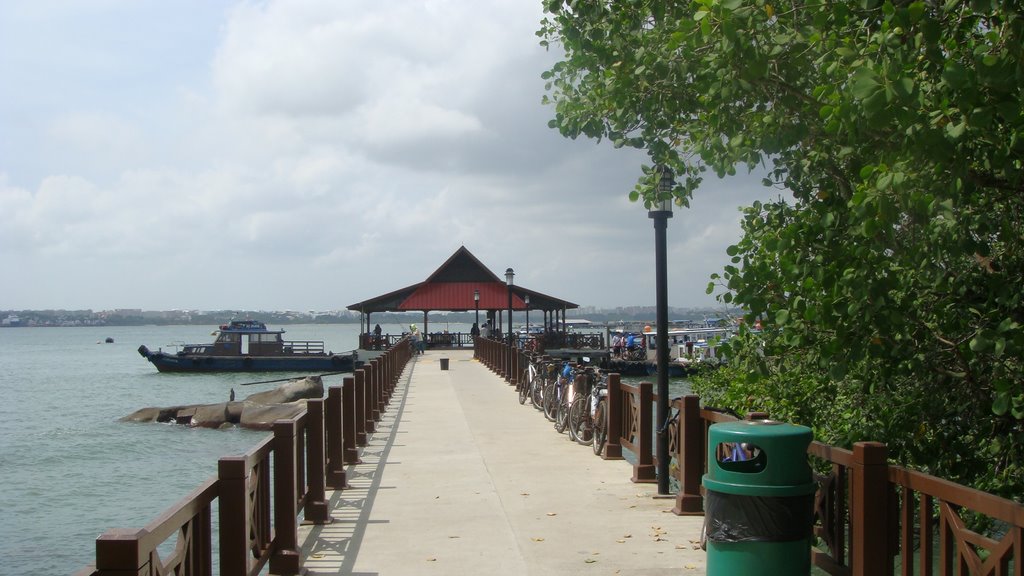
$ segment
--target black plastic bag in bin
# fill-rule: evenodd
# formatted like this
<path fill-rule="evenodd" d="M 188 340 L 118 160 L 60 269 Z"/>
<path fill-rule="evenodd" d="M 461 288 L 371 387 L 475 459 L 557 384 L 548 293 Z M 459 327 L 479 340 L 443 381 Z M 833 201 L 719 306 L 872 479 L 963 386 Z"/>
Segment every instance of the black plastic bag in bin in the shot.
<path fill-rule="evenodd" d="M 784 542 L 800 540 L 812 536 L 814 516 L 814 494 L 782 497 L 737 495 L 707 490 L 704 501 L 705 513 L 704 534 L 708 540 L 719 543 L 754 542 Z"/>

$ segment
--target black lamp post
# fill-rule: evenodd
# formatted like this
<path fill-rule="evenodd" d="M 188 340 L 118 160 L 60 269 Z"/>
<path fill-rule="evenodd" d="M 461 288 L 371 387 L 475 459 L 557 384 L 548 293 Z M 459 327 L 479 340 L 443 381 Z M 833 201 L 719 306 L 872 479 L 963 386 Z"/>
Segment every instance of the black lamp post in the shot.
<path fill-rule="evenodd" d="M 667 309 L 667 267 L 666 240 L 667 220 L 672 217 L 672 199 L 671 192 L 675 184 L 673 171 L 665 166 L 659 166 L 658 200 L 651 208 L 648 215 L 654 221 L 656 269 L 656 341 L 657 387 L 658 400 L 656 410 L 656 420 L 658 428 L 656 451 L 657 457 L 657 473 L 658 495 L 669 495 L 669 439 L 666 425 L 669 409 L 668 364 L 669 356 L 667 332 L 668 328 Z"/>
<path fill-rule="evenodd" d="M 475 289 L 473 294 L 475 307 L 475 319 L 477 328 L 479 331 L 479 306 L 480 296 L 479 289 Z"/>
<path fill-rule="evenodd" d="M 526 307 L 525 311 L 526 315 L 526 336 L 528 340 L 530 337 L 529 311 L 530 299 L 529 294 L 524 294 L 524 302 Z"/>
<path fill-rule="evenodd" d="M 508 292 L 508 341 L 510 346 L 513 345 L 512 320 L 512 291 L 514 272 L 512 268 L 507 268 L 505 274 Z"/>

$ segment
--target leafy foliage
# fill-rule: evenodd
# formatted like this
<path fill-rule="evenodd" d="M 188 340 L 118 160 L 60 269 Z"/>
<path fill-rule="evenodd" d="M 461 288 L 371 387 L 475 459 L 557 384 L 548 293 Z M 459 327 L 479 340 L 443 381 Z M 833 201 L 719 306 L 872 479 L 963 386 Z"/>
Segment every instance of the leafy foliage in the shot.
<path fill-rule="evenodd" d="M 550 125 L 568 137 L 588 136 L 648 151 L 653 164 L 669 165 L 681 179 L 673 197 L 686 206 L 708 170 L 723 178 L 741 168 L 765 167 L 765 184 L 780 189 L 779 200 L 745 208 L 742 238 L 728 250 L 733 262 L 708 286 L 725 302 L 745 308 L 749 325 L 759 320 L 765 330 L 746 334 L 731 344 L 732 367 L 703 380 L 702 393 L 737 407 L 756 407 L 809 424 L 822 440 L 846 444 L 865 438 L 886 441 L 894 458 L 978 487 L 1018 498 L 1024 483 L 1024 147 L 1021 95 L 1024 84 L 1024 20 L 1019 3 L 1000 0 L 948 1 L 866 0 L 811 3 L 792 0 L 649 0 L 549 1 L 540 34 L 543 45 L 564 47 L 565 57 L 544 75 L 555 116 Z M 659 199 L 654 169 L 646 166 L 631 197 L 649 204 Z"/>

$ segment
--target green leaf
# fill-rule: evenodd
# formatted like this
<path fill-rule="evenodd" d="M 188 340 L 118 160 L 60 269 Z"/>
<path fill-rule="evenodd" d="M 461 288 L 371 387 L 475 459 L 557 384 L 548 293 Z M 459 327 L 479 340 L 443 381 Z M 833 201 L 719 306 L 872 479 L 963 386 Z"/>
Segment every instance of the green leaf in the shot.
<path fill-rule="evenodd" d="M 970 340 L 969 345 L 970 350 L 979 353 L 983 353 L 987 351 L 991 346 L 991 342 L 979 334 Z"/>
<path fill-rule="evenodd" d="M 789 317 L 789 310 L 783 309 L 777 312 L 775 316 L 775 321 L 777 325 L 783 326 L 788 323 Z"/>
<path fill-rule="evenodd" d="M 954 139 L 959 139 L 964 133 L 966 129 L 966 121 L 961 122 L 957 124 L 951 123 L 947 124 L 945 129 L 947 134 Z"/>
<path fill-rule="evenodd" d="M 999 416 L 1005 415 L 1009 411 L 1010 405 L 1010 398 L 1008 394 L 1000 393 L 995 396 L 992 406 L 992 412 Z"/>
<path fill-rule="evenodd" d="M 850 89 L 854 98 L 861 100 L 867 99 L 878 93 L 882 87 L 879 78 L 875 72 L 869 68 L 865 67 L 861 67 L 855 71 L 851 80 Z"/>
<path fill-rule="evenodd" d="M 1001 356 L 1005 350 L 1006 346 L 1006 339 L 1001 337 L 996 339 L 993 343 L 993 352 L 996 357 Z"/>
<path fill-rule="evenodd" d="M 966 68 L 958 62 L 954 61 L 947 61 L 943 70 L 942 77 L 945 82 L 955 89 L 961 89 L 967 87 L 969 81 L 969 77 Z"/>
<path fill-rule="evenodd" d="M 905 76 L 900 78 L 894 83 L 897 93 L 904 97 L 910 96 L 913 92 L 915 84 L 912 78 L 911 78 Z"/>
<path fill-rule="evenodd" d="M 838 381 L 844 379 L 846 375 L 846 371 L 845 367 L 840 363 L 832 363 L 829 367 L 829 375 L 832 380 Z"/>

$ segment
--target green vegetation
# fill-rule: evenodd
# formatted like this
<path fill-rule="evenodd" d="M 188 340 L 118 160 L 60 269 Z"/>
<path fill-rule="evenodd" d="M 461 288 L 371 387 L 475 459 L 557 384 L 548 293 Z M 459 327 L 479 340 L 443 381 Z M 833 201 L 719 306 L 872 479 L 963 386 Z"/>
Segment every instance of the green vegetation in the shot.
<path fill-rule="evenodd" d="M 1018 2 L 992 0 L 955 1 L 865 0 L 818 3 L 766 0 L 608 0 L 601 2 L 547 1 L 540 43 L 565 48 L 565 57 L 545 74 L 555 117 L 550 124 L 569 137 L 586 136 L 648 151 L 652 164 L 672 167 L 679 180 L 673 199 L 685 207 L 709 170 L 722 178 L 743 168 L 763 170 L 766 185 L 780 189 L 778 201 L 754 204 L 743 211 L 743 237 L 728 250 L 733 262 L 708 286 L 724 303 L 745 308 L 748 324 L 761 321 L 763 333 L 746 332 L 730 345 L 731 367 L 702 379 L 697 388 L 709 403 L 759 409 L 812 426 L 820 440 L 845 446 L 862 438 L 888 442 L 892 458 L 962 483 L 1018 499 L 1024 488 L 1024 165 L 1022 90 L 1024 86 L 1024 19 Z M 649 204 L 659 198 L 654 168 L 645 166 L 631 197 Z"/>

